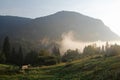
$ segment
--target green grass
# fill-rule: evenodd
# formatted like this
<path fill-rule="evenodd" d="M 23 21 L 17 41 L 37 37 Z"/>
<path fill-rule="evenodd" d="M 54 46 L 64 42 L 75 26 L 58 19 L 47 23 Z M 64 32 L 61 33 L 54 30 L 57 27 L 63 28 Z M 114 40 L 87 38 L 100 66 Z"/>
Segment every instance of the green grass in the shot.
<path fill-rule="evenodd" d="M 95 55 L 93 56 L 85 57 L 78 60 L 66 63 L 57 64 L 57 65 L 48 66 L 36 67 L 28 69 L 22 72 L 17 72 L 17 67 L 15 66 L 10 65 L 6 65 L 0 64 L 0 80 L 120 80 L 120 56 L 106 57 L 103 56 L 99 57 L 97 56 L 99 55 Z M 11 73 L 11 74 L 9 73 L 10 71 Z M 13 73 L 12 71 L 13 69 Z M 2 70 L 2 74 L 1 72 Z M 8 73 L 5 73 L 6 72 Z"/>

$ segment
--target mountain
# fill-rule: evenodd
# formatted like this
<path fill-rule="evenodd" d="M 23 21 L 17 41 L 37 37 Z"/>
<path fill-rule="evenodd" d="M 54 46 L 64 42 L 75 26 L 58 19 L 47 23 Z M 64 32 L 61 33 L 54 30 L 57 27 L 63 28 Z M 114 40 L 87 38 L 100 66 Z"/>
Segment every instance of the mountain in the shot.
<path fill-rule="evenodd" d="M 24 35 L 23 34 L 23 30 L 27 29 L 29 27 L 27 26 L 26 25 L 31 22 L 32 19 L 20 17 L 12 16 L 0 16 L 0 38 L 2 38 L 6 36 L 9 36 L 15 38 L 19 38 L 21 34 L 23 37 Z"/>
<path fill-rule="evenodd" d="M 120 40 L 119 36 L 114 33 L 105 25 L 104 24 L 101 20 L 86 16 L 76 12 L 66 11 L 61 11 L 47 16 L 46 16 L 33 19 L 20 17 L 10 16 L 0 16 L 0 38 L 2 38 L 7 35 L 13 38 L 14 39 L 20 39 L 25 40 L 38 41 L 44 38 L 48 38 L 52 40 L 61 39 L 61 35 L 66 32 L 72 31 L 74 32 L 77 39 L 84 41 L 88 41 L 105 40 L 103 41 L 110 40 Z"/>
<path fill-rule="evenodd" d="M 56 37 L 61 35 L 62 33 L 66 32 L 71 31 L 71 30 L 75 32 L 77 37 L 81 40 L 86 41 L 104 40 L 109 40 L 118 39 L 119 37 L 114 33 L 105 25 L 104 24 L 101 20 L 96 19 L 83 15 L 79 13 L 66 11 L 63 11 L 59 12 L 55 13 L 55 14 L 40 18 L 36 18 L 34 21 L 35 25 L 36 24 L 37 29 L 38 31 L 40 27 L 44 27 L 43 28 L 46 32 L 43 33 L 46 34 L 47 31 L 48 35 L 50 32 L 51 36 L 52 36 Z M 58 34 L 60 35 L 57 35 Z"/>

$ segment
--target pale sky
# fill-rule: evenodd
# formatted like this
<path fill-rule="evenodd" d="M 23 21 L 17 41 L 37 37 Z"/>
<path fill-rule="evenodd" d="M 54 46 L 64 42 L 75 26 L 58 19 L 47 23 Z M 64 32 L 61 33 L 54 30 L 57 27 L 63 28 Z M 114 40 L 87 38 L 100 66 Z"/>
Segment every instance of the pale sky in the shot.
<path fill-rule="evenodd" d="M 33 18 L 44 16 L 55 13 L 56 12 L 63 10 L 70 11 L 75 11 L 86 15 L 89 16 L 100 19 L 109 27 L 111 28 L 111 30 L 118 34 L 120 37 L 120 21 L 119 23 L 120 19 L 120 0 L 0 0 L 0 15 L 8 15 L 17 16 Z"/>

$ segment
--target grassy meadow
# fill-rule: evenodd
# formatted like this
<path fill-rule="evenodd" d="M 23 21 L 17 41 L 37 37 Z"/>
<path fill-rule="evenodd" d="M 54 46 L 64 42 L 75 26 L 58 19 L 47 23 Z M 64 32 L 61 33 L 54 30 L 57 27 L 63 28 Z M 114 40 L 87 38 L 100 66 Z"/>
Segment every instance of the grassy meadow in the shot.
<path fill-rule="evenodd" d="M 120 80 L 120 56 L 115 56 L 107 57 L 99 55 L 95 55 L 93 56 L 85 57 L 78 60 L 73 61 L 65 63 L 62 63 L 50 66 L 33 67 L 31 67 L 25 70 L 19 70 L 19 67 L 11 65 L 8 65 L 0 64 L 0 80 Z"/>

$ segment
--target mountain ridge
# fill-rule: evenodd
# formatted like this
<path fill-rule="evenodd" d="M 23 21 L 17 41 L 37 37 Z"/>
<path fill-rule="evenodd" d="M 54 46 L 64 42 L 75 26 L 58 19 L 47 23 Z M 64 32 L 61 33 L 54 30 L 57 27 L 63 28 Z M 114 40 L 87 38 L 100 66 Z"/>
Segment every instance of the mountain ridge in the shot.
<path fill-rule="evenodd" d="M 60 39 L 61 35 L 65 32 L 74 31 L 76 36 L 79 40 L 86 41 L 106 40 L 120 40 L 119 36 L 113 32 L 99 19 L 94 18 L 81 14 L 77 12 L 67 11 L 60 11 L 53 14 L 51 14 L 47 16 L 39 17 L 34 19 L 15 16 L 1 16 L 0 17 L 0 38 L 3 34 L 5 36 L 7 35 L 14 38 L 18 39 L 22 39 L 35 40 L 39 40 L 45 37 L 47 37 L 53 39 L 53 40 Z M 1 17 L 5 17 L 4 18 L 3 20 Z M 5 18 L 6 17 L 6 20 Z"/>

